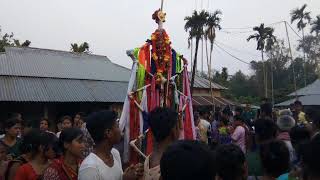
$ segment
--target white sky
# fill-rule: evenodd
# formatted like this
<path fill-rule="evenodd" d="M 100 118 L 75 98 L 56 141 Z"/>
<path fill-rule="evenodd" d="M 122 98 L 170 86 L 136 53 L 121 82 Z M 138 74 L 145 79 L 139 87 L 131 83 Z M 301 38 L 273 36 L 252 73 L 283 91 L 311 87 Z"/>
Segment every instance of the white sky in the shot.
<path fill-rule="evenodd" d="M 35 47 L 62 50 L 70 50 L 70 43 L 87 41 L 90 45 L 90 49 L 94 54 L 105 55 L 109 57 L 112 61 L 127 67 L 131 67 L 131 60 L 126 56 L 125 51 L 135 47 L 141 46 L 144 42 L 151 34 L 157 26 L 151 18 L 152 13 L 160 7 L 160 0 L 0 0 L 0 25 L 3 32 L 14 32 L 17 39 L 23 40 L 28 39 L 32 41 L 31 47 Z M 235 28 L 256 26 L 263 22 L 269 24 L 284 20 L 290 21 L 290 10 L 294 8 L 299 7 L 306 3 L 308 4 L 307 10 L 312 12 L 313 18 L 320 13 L 320 0 L 165 0 L 165 5 L 164 9 L 167 14 L 167 20 L 165 27 L 171 38 L 175 49 L 190 60 L 190 51 L 187 47 L 187 38 L 188 34 L 184 31 L 184 17 L 190 15 L 195 8 L 201 9 L 201 7 L 211 11 L 218 9 L 222 10 L 223 14 L 222 28 Z M 260 59 L 259 52 L 254 51 L 256 45 L 254 41 L 247 43 L 246 38 L 251 34 L 250 29 L 226 29 L 223 31 L 236 31 L 235 33 L 229 34 L 225 32 L 218 32 L 216 41 L 225 44 L 224 48 L 231 53 L 240 58 L 248 62 Z M 249 66 L 234 59 L 219 49 L 214 49 L 213 67 L 216 69 L 226 66 L 232 74 L 240 69 L 246 73 L 250 73 Z M 277 29 L 275 33 L 279 38 L 285 38 L 284 24 L 277 24 L 273 26 Z M 290 29 L 290 37 L 295 48 L 296 44 L 297 36 Z M 244 31 L 248 33 L 238 33 Z"/>

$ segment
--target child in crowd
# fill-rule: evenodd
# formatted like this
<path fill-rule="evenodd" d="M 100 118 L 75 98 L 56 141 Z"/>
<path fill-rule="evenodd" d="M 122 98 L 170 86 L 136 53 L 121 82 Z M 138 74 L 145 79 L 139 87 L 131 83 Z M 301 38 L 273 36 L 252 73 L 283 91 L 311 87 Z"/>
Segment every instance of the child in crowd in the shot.
<path fill-rule="evenodd" d="M 68 128 L 72 128 L 73 124 L 73 121 L 71 117 L 69 116 L 63 116 L 61 119 L 61 126 L 62 130 L 64 130 Z M 61 132 L 61 131 L 56 134 L 59 139 Z"/>
<path fill-rule="evenodd" d="M 7 146 L 8 150 L 8 156 L 9 160 L 11 160 L 19 156 L 20 154 L 20 149 L 21 139 L 17 137 L 20 133 L 21 135 L 21 120 L 14 118 L 13 118 L 5 121 L 4 125 L 5 131 L 5 136 L 1 139 L 0 140 L 1 141 Z"/>
<path fill-rule="evenodd" d="M 160 164 L 161 168 L 161 176 L 162 180 L 214 180 L 216 173 L 214 163 L 215 163 L 212 152 L 208 148 L 205 144 L 195 141 L 177 141 L 168 147 L 166 151 L 163 153 Z"/>
<path fill-rule="evenodd" d="M 233 144 L 228 144 L 230 145 L 221 145 L 217 147 L 215 155 L 215 160 L 217 173 L 216 176 L 216 180 L 246 180 L 248 176 L 248 167 L 246 161 L 245 156 L 243 152 L 238 146 Z"/>
<path fill-rule="evenodd" d="M 150 112 L 149 117 L 149 122 L 152 133 L 154 138 L 154 142 L 155 146 L 154 145 L 153 151 L 150 156 L 147 157 L 144 164 L 144 180 L 160 179 L 160 160 L 164 151 L 165 151 L 168 146 L 179 138 L 180 129 L 178 125 L 178 114 L 172 110 L 167 108 L 157 108 Z"/>
<path fill-rule="evenodd" d="M 83 137 L 83 133 L 80 129 L 76 128 L 68 128 L 63 130 L 60 136 L 60 147 L 63 148 L 63 156 L 58 159 L 55 159 L 51 164 L 45 171 L 43 176 L 43 180 L 77 180 L 78 178 L 78 172 L 83 153 L 84 147 Z"/>
<path fill-rule="evenodd" d="M 230 131 L 229 122 L 227 118 L 223 117 L 222 119 L 221 117 L 220 127 L 219 125 L 218 132 L 218 142 L 221 144 L 230 144 L 231 142 Z"/>

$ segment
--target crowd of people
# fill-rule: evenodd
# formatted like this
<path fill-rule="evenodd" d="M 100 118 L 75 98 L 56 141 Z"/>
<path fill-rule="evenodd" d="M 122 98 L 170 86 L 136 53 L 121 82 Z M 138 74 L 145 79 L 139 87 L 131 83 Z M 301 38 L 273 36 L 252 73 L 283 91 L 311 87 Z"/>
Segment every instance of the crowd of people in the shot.
<path fill-rule="evenodd" d="M 138 164 L 126 164 L 122 161 L 121 154 L 115 147 L 122 140 L 122 133 L 119 127 L 118 116 L 114 111 L 106 110 L 92 113 L 87 116 L 80 112 L 73 117 L 63 116 L 60 120 L 58 131 L 54 133 L 49 130 L 50 122 L 47 118 L 42 118 L 37 127 L 32 127 L 32 123 L 24 121 L 20 114 L 14 114 L 3 123 L 4 134 L 0 136 L 0 180 L 36 180 L 40 179 L 51 180 L 157 180 L 246 180 L 313 180 L 320 179 L 320 167 L 318 163 L 320 159 L 320 112 L 313 110 L 303 113 L 301 102 L 297 101 L 291 108 L 274 113 L 270 104 L 265 102 L 256 115 L 248 106 L 244 110 L 237 108 L 233 112 L 229 107 L 213 112 L 202 110 L 194 113 L 196 132 L 196 141 L 179 140 L 181 129 L 179 121 L 179 114 L 168 108 L 156 108 L 148 114 L 148 123 L 153 136 L 153 152 Z"/>

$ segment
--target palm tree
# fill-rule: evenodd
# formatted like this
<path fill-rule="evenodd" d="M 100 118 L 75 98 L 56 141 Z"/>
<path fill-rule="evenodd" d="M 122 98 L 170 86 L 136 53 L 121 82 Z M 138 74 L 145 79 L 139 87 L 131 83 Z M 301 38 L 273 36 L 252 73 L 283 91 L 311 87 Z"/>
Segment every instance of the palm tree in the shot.
<path fill-rule="evenodd" d="M 89 44 L 86 42 L 82 43 L 81 45 L 79 45 L 76 43 L 71 44 L 71 51 L 77 53 L 91 53 L 89 50 Z"/>
<path fill-rule="evenodd" d="M 304 4 L 301 8 L 297 8 L 291 11 L 290 16 L 291 14 L 291 24 L 295 22 L 295 21 L 299 21 L 297 23 L 297 28 L 300 30 L 298 31 L 302 31 L 303 43 L 305 36 L 304 29 L 309 22 L 310 24 L 311 19 L 310 12 L 305 12 L 305 10 L 307 6 L 307 4 Z M 306 68 L 304 64 L 304 82 L 306 87 L 307 82 L 306 75 Z M 304 63 L 306 60 L 306 55 L 304 51 L 303 50 L 304 58 Z"/>
<path fill-rule="evenodd" d="M 206 11 L 203 10 L 199 13 L 196 11 L 193 12 L 192 16 L 189 16 L 185 17 L 185 22 L 186 20 L 185 26 L 184 28 L 186 32 L 189 32 L 189 39 L 193 39 L 194 38 L 196 39 L 196 43 L 195 54 L 193 64 L 191 82 L 191 92 L 192 94 L 193 90 L 195 74 L 197 66 L 197 59 L 199 44 L 199 42 L 205 33 L 204 32 L 204 28 L 206 24 L 207 20 L 207 19 L 209 15 Z"/>
<path fill-rule="evenodd" d="M 209 82 L 211 97 L 213 105 L 214 103 L 213 91 L 212 87 L 211 76 L 211 72 L 212 66 L 211 68 L 212 62 L 212 57 L 213 47 L 216 36 L 216 29 L 221 29 L 220 23 L 221 21 L 221 17 L 219 16 L 223 14 L 222 13 L 220 10 L 216 10 L 214 13 L 210 14 L 209 15 L 209 16 L 206 23 L 207 27 L 205 33 L 205 39 L 207 59 L 208 69 Z M 208 57 L 208 53 L 207 42 L 208 38 L 210 42 L 210 60 Z"/>
<path fill-rule="evenodd" d="M 257 50 L 261 51 L 261 55 L 263 63 L 264 82 L 265 90 L 265 96 L 267 99 L 268 95 L 267 88 L 268 90 L 267 81 L 267 73 L 264 60 L 264 51 L 265 49 L 269 50 L 269 49 L 276 40 L 275 36 L 273 35 L 274 29 L 270 27 L 265 27 L 263 23 L 259 26 L 257 26 L 253 28 L 253 30 L 258 32 L 253 35 L 250 35 L 247 40 L 248 41 L 252 40 L 250 39 L 255 39 L 257 42 L 257 46 L 256 50 Z"/>
<path fill-rule="evenodd" d="M 312 21 L 311 25 L 312 25 L 311 29 L 311 33 L 315 32 L 317 37 L 318 35 L 319 37 L 320 31 L 320 16 L 319 14 L 316 18 L 316 20 Z"/>

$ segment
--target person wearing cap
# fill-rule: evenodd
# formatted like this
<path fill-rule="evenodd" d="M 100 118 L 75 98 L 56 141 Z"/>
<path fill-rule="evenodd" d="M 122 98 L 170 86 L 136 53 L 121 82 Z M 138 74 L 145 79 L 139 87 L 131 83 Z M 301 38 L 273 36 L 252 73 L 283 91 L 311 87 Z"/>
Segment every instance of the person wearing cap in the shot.
<path fill-rule="evenodd" d="M 293 117 L 290 114 L 289 110 L 284 110 L 280 112 L 280 117 L 278 118 L 277 123 L 279 134 L 278 132 L 277 140 L 283 141 L 286 145 L 289 151 L 290 155 L 290 160 L 292 163 L 295 159 L 295 156 L 294 149 L 291 142 L 290 135 L 290 131 L 295 125 L 295 121 Z"/>

